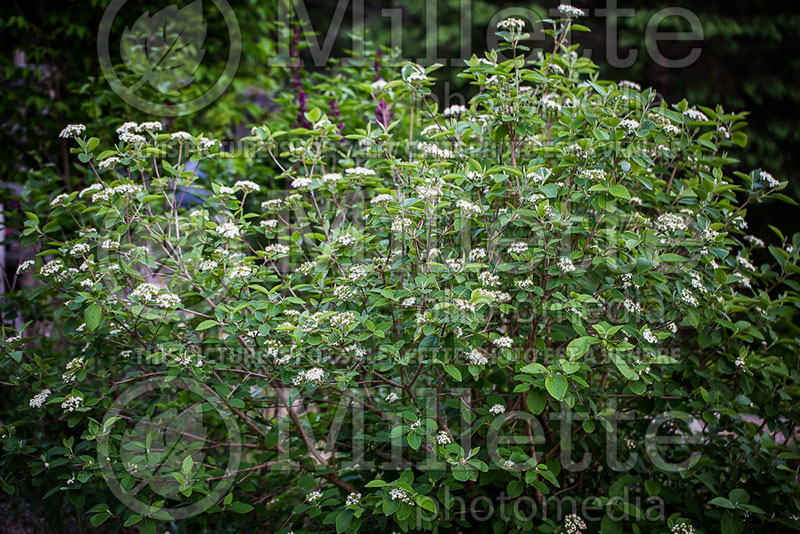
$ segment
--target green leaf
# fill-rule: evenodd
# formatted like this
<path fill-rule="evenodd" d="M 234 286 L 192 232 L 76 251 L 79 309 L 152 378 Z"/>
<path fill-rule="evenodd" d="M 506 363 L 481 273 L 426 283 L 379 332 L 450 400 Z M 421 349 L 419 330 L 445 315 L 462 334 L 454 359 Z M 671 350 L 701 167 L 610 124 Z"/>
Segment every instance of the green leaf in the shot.
<path fill-rule="evenodd" d="M 376 479 L 369 482 L 364 486 L 368 488 L 374 488 L 383 487 L 387 485 L 387 482 L 383 480 L 379 479 Z"/>
<path fill-rule="evenodd" d="M 346 531 L 350 525 L 352 521 L 354 514 L 353 510 L 345 510 L 337 516 L 335 523 L 337 533 L 341 533 Z"/>
<path fill-rule="evenodd" d="M 599 340 L 591 336 L 582 336 L 571 341 L 568 345 L 566 350 L 566 354 L 569 360 L 574 360 L 583 356 L 592 344 L 599 342 Z"/>
<path fill-rule="evenodd" d="M 743 525 L 742 521 L 738 518 L 728 513 L 723 515 L 721 522 L 721 534 L 740 534 L 743 530 Z"/>
<path fill-rule="evenodd" d="M 100 306 L 95 303 L 91 303 L 84 311 L 84 319 L 86 327 L 89 331 L 94 331 L 99 325 L 102 314 Z"/>
<path fill-rule="evenodd" d="M 559 400 L 564 400 L 568 385 L 567 380 L 563 375 L 558 374 L 556 375 L 547 377 L 545 381 L 545 386 L 550 395 Z"/>
<path fill-rule="evenodd" d="M 253 506 L 247 503 L 237 501 L 233 503 L 229 506 L 229 510 L 234 513 L 241 514 L 248 513 L 254 509 Z"/>
<path fill-rule="evenodd" d="M 220 324 L 215 320 L 205 320 L 198 325 L 195 330 L 198 331 L 203 331 L 211 328 Z"/>
<path fill-rule="evenodd" d="M 614 196 L 621 199 L 627 200 L 631 199 L 630 195 L 628 191 L 624 186 L 618 185 L 614 185 L 609 188 L 610 193 Z"/>
<path fill-rule="evenodd" d="M 539 390 L 535 390 L 528 393 L 526 397 L 526 404 L 529 411 L 534 414 L 537 415 L 541 414 L 545 408 L 546 404 L 546 396 L 543 391 Z"/>
<path fill-rule="evenodd" d="M 461 373 L 458 368 L 452 365 L 444 365 L 444 370 L 458 382 L 462 381 L 462 377 Z"/>
<path fill-rule="evenodd" d="M 736 506 L 729 500 L 723 497 L 716 497 L 710 501 L 709 500 L 709 504 L 725 508 L 732 509 Z"/>

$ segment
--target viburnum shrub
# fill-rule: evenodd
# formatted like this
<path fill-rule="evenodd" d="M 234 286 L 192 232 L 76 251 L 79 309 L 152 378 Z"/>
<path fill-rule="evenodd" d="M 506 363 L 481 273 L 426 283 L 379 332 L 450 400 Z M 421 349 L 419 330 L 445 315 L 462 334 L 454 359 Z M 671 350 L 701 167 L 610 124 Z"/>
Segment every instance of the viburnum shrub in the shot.
<path fill-rule="evenodd" d="M 159 122 L 122 125 L 117 143 L 104 143 L 76 124 L 62 131 L 93 179 L 86 189 L 56 196 L 47 215 L 30 213 L 23 238 L 44 244 L 34 266 L 38 298 L 56 303 L 55 330 L 63 336 L 68 356 L 40 352 L 24 331 L 4 336 L 4 387 L 19 406 L 14 419 L 3 422 L 5 489 L 25 480 L 88 510 L 92 524 L 138 525 L 140 531 L 387 532 L 734 532 L 798 528 L 798 336 L 795 325 L 799 237 L 747 235 L 746 207 L 768 199 L 792 202 L 768 171 L 730 172 L 735 148 L 746 146 L 744 114 L 667 103 L 633 83 L 598 80 L 594 65 L 565 42 L 578 11 L 566 5 L 561 19 L 544 22 L 555 45 L 551 53 L 530 54 L 522 21 L 509 18 L 498 25 L 501 49 L 470 59 L 461 75 L 476 91 L 467 104 L 438 109 L 431 99 L 432 68 L 406 63 L 393 81 L 353 84 L 350 92 L 378 109 L 358 125 L 310 106 L 303 127 L 256 126 L 246 139 L 244 166 L 263 173 L 233 172 L 219 142 L 198 134 L 162 132 Z"/>

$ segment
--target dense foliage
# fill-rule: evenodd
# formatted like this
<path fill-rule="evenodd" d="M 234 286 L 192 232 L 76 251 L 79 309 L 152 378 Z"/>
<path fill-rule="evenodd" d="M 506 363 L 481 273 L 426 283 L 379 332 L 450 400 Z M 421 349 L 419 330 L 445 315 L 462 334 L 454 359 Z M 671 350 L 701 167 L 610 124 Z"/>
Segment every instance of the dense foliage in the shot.
<path fill-rule="evenodd" d="M 434 70 L 409 63 L 392 72 L 390 61 L 343 67 L 307 95 L 305 113 L 254 127 L 236 159 L 206 134 L 164 130 L 161 122 L 123 123 L 115 140 L 95 138 L 90 128 L 72 124 L 61 132 L 88 177 L 85 189 L 51 196 L 47 213 L 28 212 L 22 240 L 40 248 L 35 262 L 21 266 L 42 281 L 30 297 L 54 307 L 53 334 L 67 349 L 65 356 L 24 331 L 3 333 L 2 382 L 18 409 L 3 423 L 3 489 L 39 488 L 48 500 L 65 496 L 97 525 L 189 532 L 253 529 L 271 532 L 435 531 L 440 532 L 735 532 L 798 526 L 798 335 L 794 324 L 800 235 L 786 237 L 775 227 L 769 262 L 759 264 L 753 255 L 765 242 L 746 233 L 747 208 L 765 199 L 788 200 L 768 169 L 730 173 L 732 150 L 747 146 L 741 114 L 656 100 L 653 90 L 599 79 L 596 66 L 566 43 L 575 12 L 565 9 L 563 19 L 547 21 L 553 51 L 526 63 L 523 24 L 512 18 L 500 24 L 501 49 L 470 59 L 460 76 L 476 90 L 468 105 L 438 109 L 430 101 Z"/>

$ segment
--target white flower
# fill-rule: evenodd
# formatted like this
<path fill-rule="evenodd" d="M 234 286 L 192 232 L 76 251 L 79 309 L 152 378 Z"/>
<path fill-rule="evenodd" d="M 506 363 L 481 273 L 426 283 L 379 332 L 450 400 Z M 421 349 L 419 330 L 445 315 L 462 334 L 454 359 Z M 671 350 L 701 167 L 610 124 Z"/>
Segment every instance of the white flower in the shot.
<path fill-rule="evenodd" d="M 144 302 L 148 302 L 154 299 L 158 293 L 158 289 L 152 284 L 148 283 L 142 283 L 138 286 L 131 292 L 130 297 Z"/>
<path fill-rule="evenodd" d="M 495 415 L 498 415 L 503 413 L 506 411 L 504 406 L 501 404 L 494 404 L 489 410 L 489 412 Z"/>
<path fill-rule="evenodd" d="M 140 145 L 145 144 L 147 140 L 143 135 L 125 132 L 119 135 L 120 140 L 128 144 L 135 145 Z"/>
<path fill-rule="evenodd" d="M 358 506 L 360 503 L 361 498 L 361 494 L 356 492 L 354 492 L 349 494 L 346 500 L 346 505 L 349 506 Z"/>
<path fill-rule="evenodd" d="M 690 109 L 687 110 L 682 113 L 691 119 L 691 120 L 699 122 L 708 122 L 709 120 L 705 114 L 700 111 Z"/>
<path fill-rule="evenodd" d="M 558 6 L 558 11 L 564 16 L 568 18 L 575 18 L 580 16 L 584 16 L 586 14 L 582 10 L 575 7 L 569 4 L 562 4 Z"/>
<path fill-rule="evenodd" d="M 44 404 L 47 398 L 51 393 L 50 389 L 45 389 L 34 396 L 29 402 L 29 406 L 32 408 L 41 408 Z"/>
<path fill-rule="evenodd" d="M 456 158 L 456 154 L 452 151 L 448 149 L 443 149 L 432 143 L 424 142 L 420 142 L 417 146 L 418 150 L 419 150 L 425 155 L 433 156 L 442 159 L 451 159 Z"/>
<path fill-rule="evenodd" d="M 89 252 L 90 248 L 88 244 L 84 243 L 77 243 L 71 248 L 70 253 L 71 255 L 79 257 Z"/>
<path fill-rule="evenodd" d="M 309 187 L 312 183 L 312 180 L 310 178 L 302 177 L 298 177 L 292 181 L 292 187 L 296 189 L 300 189 Z"/>
<path fill-rule="evenodd" d="M 369 202 L 373 205 L 385 205 L 394 200 L 394 196 L 390 194 L 381 194 L 372 198 Z"/>
<path fill-rule="evenodd" d="M 334 183 L 339 181 L 342 179 L 342 175 L 338 173 L 327 173 L 322 175 L 321 180 L 326 183 Z"/>
<path fill-rule="evenodd" d="M 496 346 L 502 348 L 510 348 L 514 345 L 512 339 L 506 336 L 502 336 L 493 340 L 492 343 Z"/>
<path fill-rule="evenodd" d="M 769 187 L 773 188 L 779 186 L 780 182 L 774 178 L 771 174 L 765 171 L 760 171 L 760 177 L 762 181 L 766 182 Z"/>
<path fill-rule="evenodd" d="M 105 240 L 100 243 L 100 247 L 105 250 L 114 250 L 118 249 L 120 245 L 118 241 L 110 240 L 112 239 L 108 239 L 106 240 Z"/>
<path fill-rule="evenodd" d="M 405 490 L 401 488 L 394 488 L 390 490 L 390 498 L 393 500 L 399 500 L 407 504 L 413 505 L 414 502 Z"/>
<path fill-rule="evenodd" d="M 451 441 L 450 437 L 449 436 L 446 432 L 442 431 L 440 431 L 436 437 L 437 441 L 438 444 L 444 446 L 450 443 Z"/>
<path fill-rule="evenodd" d="M 467 108 L 462 105 L 454 105 L 447 107 L 443 112 L 444 117 L 451 117 L 459 115 L 467 112 Z"/>
<path fill-rule="evenodd" d="M 427 76 L 423 67 L 414 63 L 408 63 L 406 67 L 409 67 L 412 72 L 407 76 L 407 80 L 410 84 L 415 85 L 420 84 L 428 80 Z"/>
<path fill-rule="evenodd" d="M 387 395 L 386 400 L 387 402 L 392 403 L 399 401 L 399 397 L 395 392 L 391 392 Z"/>
<path fill-rule="evenodd" d="M 495 275 L 488 271 L 484 271 L 479 274 L 479 280 L 482 285 L 489 287 L 499 285 L 499 276 Z"/>
<path fill-rule="evenodd" d="M 362 167 L 355 167 L 353 168 L 349 168 L 345 170 L 345 174 L 352 176 L 360 176 L 364 177 L 371 176 L 375 176 L 375 171 Z"/>
<path fill-rule="evenodd" d="M 290 250 L 289 247 L 281 244 L 275 244 L 264 247 L 263 251 L 267 256 L 282 255 L 288 254 Z"/>
<path fill-rule="evenodd" d="M 630 299 L 626 299 L 623 304 L 628 313 L 642 313 L 642 308 L 640 304 Z"/>
<path fill-rule="evenodd" d="M 235 239 L 240 237 L 242 233 L 241 229 L 237 225 L 230 221 L 227 221 L 217 226 L 216 231 L 218 235 L 224 238 L 229 239 Z"/>
<path fill-rule="evenodd" d="M 416 303 L 416 298 L 414 297 L 408 297 L 401 302 L 401 306 L 406 307 L 411 307 L 415 305 Z"/>
<path fill-rule="evenodd" d="M 61 403 L 61 408 L 69 412 L 73 412 L 76 409 L 82 406 L 83 399 L 74 395 L 70 395 Z"/>
<path fill-rule="evenodd" d="M 201 135 L 197 140 L 198 147 L 202 150 L 208 150 L 215 146 L 219 142 L 214 139 L 210 139 L 206 137 Z"/>
<path fill-rule="evenodd" d="M 63 193 L 58 195 L 51 201 L 50 205 L 51 207 L 64 206 L 68 205 L 69 198 L 69 194 Z"/>
<path fill-rule="evenodd" d="M 40 274 L 44 276 L 49 276 L 56 275 L 61 273 L 64 267 L 62 261 L 59 259 L 54 259 L 43 265 L 40 270 Z"/>
<path fill-rule="evenodd" d="M 524 29 L 525 24 L 523 20 L 516 18 L 509 18 L 500 21 L 497 25 L 497 29 L 511 31 L 520 30 Z"/>
<path fill-rule="evenodd" d="M 628 80 L 623 80 L 618 83 L 618 84 L 620 88 L 625 88 L 632 89 L 637 91 L 641 91 L 641 87 L 638 83 Z"/>
<path fill-rule="evenodd" d="M 676 524 L 671 528 L 671 534 L 696 534 L 696 531 L 692 525 L 687 523 L 682 523 Z"/>
<path fill-rule="evenodd" d="M 737 255 L 736 259 L 738 263 L 742 265 L 744 267 L 749 270 L 754 271 L 756 270 L 756 267 L 748 260 L 744 257 L 740 255 Z"/>
<path fill-rule="evenodd" d="M 128 121 L 122 124 L 121 126 L 117 128 L 116 133 L 120 135 L 127 133 L 132 133 L 140 131 L 140 127 L 137 123 Z"/>
<path fill-rule="evenodd" d="M 304 262 L 299 268 L 298 266 L 298 272 L 304 275 L 308 275 L 313 273 L 317 266 L 317 262 L 312 261 Z"/>
<path fill-rule="evenodd" d="M 409 219 L 405 217 L 400 217 L 393 220 L 391 227 L 392 232 L 398 233 L 402 233 L 411 228 L 413 222 Z"/>
<path fill-rule="evenodd" d="M 585 179 L 589 181 L 596 182 L 601 181 L 606 179 L 607 174 L 605 170 L 601 169 L 586 169 L 580 172 L 580 176 Z"/>
<path fill-rule="evenodd" d="M 456 206 L 463 214 L 468 215 L 480 215 L 482 212 L 480 206 L 464 199 L 460 199 L 456 201 Z"/>
<path fill-rule="evenodd" d="M 357 241 L 356 237 L 350 234 L 342 234 L 336 238 L 336 243 L 343 246 L 348 247 L 352 245 Z"/>
<path fill-rule="evenodd" d="M 140 123 L 139 128 L 140 130 L 151 131 L 156 132 L 161 131 L 163 127 L 161 122 L 155 121 L 148 122 Z"/>
<path fill-rule="evenodd" d="M 254 182 L 245 180 L 235 182 L 234 187 L 242 191 L 247 194 L 247 193 L 256 192 L 260 191 L 260 186 Z"/>
<path fill-rule="evenodd" d="M 468 353 L 468 357 L 471 365 L 481 366 L 486 365 L 488 360 L 478 349 L 474 349 Z"/>
<path fill-rule="evenodd" d="M 445 262 L 450 269 L 455 272 L 459 271 L 463 268 L 463 263 L 459 260 L 457 259 L 449 258 L 445 260 Z"/>
<path fill-rule="evenodd" d="M 34 260 L 26 260 L 19 265 L 16 271 L 16 274 L 19 275 L 23 273 L 28 271 L 29 269 L 35 265 L 35 264 Z"/>
<path fill-rule="evenodd" d="M 656 221 L 657 228 L 660 232 L 664 233 L 680 231 L 687 231 L 687 226 L 683 220 L 677 215 L 669 213 L 665 213 L 660 215 Z"/>
<path fill-rule="evenodd" d="M 515 467 L 515 463 L 514 462 L 510 460 L 506 460 L 503 464 L 504 468 L 509 469 L 511 469 Z"/>
<path fill-rule="evenodd" d="M 642 331 L 642 337 L 649 343 L 653 343 L 653 344 L 658 342 L 658 338 L 653 334 L 649 328 L 650 327 L 645 327 Z"/>
<path fill-rule="evenodd" d="M 204 272 L 210 271 L 216 269 L 218 266 L 218 262 L 212 259 L 203 260 L 199 265 L 198 268 L 199 271 Z"/>
<path fill-rule="evenodd" d="M 382 79 L 378 79 L 371 83 L 370 86 L 375 93 L 380 92 L 388 83 L 388 82 Z"/>
<path fill-rule="evenodd" d="M 558 261 L 559 268 L 563 273 L 567 273 L 574 272 L 576 269 L 570 257 L 561 257 Z"/>
<path fill-rule="evenodd" d="M 60 132 L 59 137 L 62 138 L 73 138 L 79 136 L 86 129 L 85 125 L 81 124 L 69 124 Z"/>
<path fill-rule="evenodd" d="M 113 167 L 120 163 L 120 157 L 112 156 L 107 158 L 100 162 L 99 161 L 98 167 L 101 169 L 108 169 Z"/>
<path fill-rule="evenodd" d="M 315 490 L 307 494 L 307 501 L 312 504 L 316 504 L 322 497 L 322 493 L 318 491 Z"/>
<path fill-rule="evenodd" d="M 176 295 L 169 293 L 162 293 L 157 295 L 155 299 L 155 305 L 160 308 L 165 309 L 178 308 L 181 304 L 181 299 Z"/>
<path fill-rule="evenodd" d="M 508 251 L 510 253 L 519 255 L 523 254 L 528 251 L 528 247 L 527 243 L 521 242 L 516 242 L 509 246 Z"/>
<path fill-rule="evenodd" d="M 236 279 L 249 277 L 252 273 L 254 271 L 248 266 L 243 263 L 238 263 L 233 265 L 228 273 L 228 277 L 232 279 Z"/>
<path fill-rule="evenodd" d="M 179 131 L 171 134 L 170 139 L 178 142 L 183 143 L 194 138 L 192 135 L 184 131 Z"/>
<path fill-rule="evenodd" d="M 575 514 L 571 514 L 565 517 L 564 526 L 567 534 L 576 534 L 582 531 L 588 529 L 583 519 Z"/>
<path fill-rule="evenodd" d="M 623 119 L 618 125 L 625 130 L 629 134 L 631 134 L 638 130 L 641 124 L 637 121 L 632 119 Z"/>
<path fill-rule="evenodd" d="M 689 289 L 684 288 L 681 292 L 680 299 L 686 304 L 692 306 L 697 306 L 698 302 Z"/>

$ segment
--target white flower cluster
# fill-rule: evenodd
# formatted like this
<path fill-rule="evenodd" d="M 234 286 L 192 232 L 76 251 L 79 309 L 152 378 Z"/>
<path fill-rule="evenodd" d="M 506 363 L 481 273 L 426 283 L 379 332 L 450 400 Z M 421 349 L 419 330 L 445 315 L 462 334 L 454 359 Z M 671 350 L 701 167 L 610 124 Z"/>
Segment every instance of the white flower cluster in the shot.
<path fill-rule="evenodd" d="M 772 188 L 779 186 L 780 182 L 774 178 L 771 174 L 765 171 L 760 171 L 760 177 L 762 181 L 766 182 L 767 185 Z"/>
<path fill-rule="evenodd" d="M 569 4 L 562 4 L 558 6 L 558 11 L 564 16 L 568 18 L 574 18 L 582 16 L 585 16 L 585 14 L 582 10 L 575 7 Z"/>
<path fill-rule="evenodd" d="M 76 409 L 82 407 L 83 399 L 77 396 L 73 395 L 69 395 L 61 404 L 61 408 L 69 412 L 73 412 Z"/>
<path fill-rule="evenodd" d="M 272 244 L 264 247 L 263 252 L 269 257 L 277 255 L 284 255 L 288 254 L 290 250 L 288 246 L 280 244 Z"/>
<path fill-rule="evenodd" d="M 499 285 L 500 281 L 498 276 L 488 271 L 484 271 L 479 274 L 479 280 L 482 285 L 490 287 Z"/>
<path fill-rule="evenodd" d="M 445 446 L 451 442 L 450 436 L 445 432 L 444 431 L 440 431 L 437 435 L 436 439 L 438 444 L 442 446 Z"/>
<path fill-rule="evenodd" d="M 680 298 L 685 304 L 692 306 L 697 306 L 698 302 L 696 298 L 695 298 L 690 290 L 685 288 L 681 291 Z"/>
<path fill-rule="evenodd" d="M 480 215 L 482 212 L 480 206 L 469 201 L 464 199 L 460 199 L 456 201 L 456 206 L 463 214 L 468 215 Z"/>
<path fill-rule="evenodd" d="M 130 297 L 144 302 L 148 302 L 154 299 L 158 293 L 158 289 L 153 284 L 147 283 L 141 283 L 131 292 Z"/>
<path fill-rule="evenodd" d="M 565 531 L 569 534 L 576 534 L 587 529 L 587 526 L 582 518 L 575 514 L 571 514 L 565 517 L 564 525 Z"/>
<path fill-rule="evenodd" d="M 619 88 L 624 88 L 631 89 L 637 91 L 641 91 L 641 85 L 635 82 L 628 80 L 623 80 L 618 83 Z"/>
<path fill-rule="evenodd" d="M 60 132 L 59 137 L 62 138 L 73 138 L 79 136 L 86 129 L 85 125 L 81 124 L 69 124 Z"/>
<path fill-rule="evenodd" d="M 391 226 L 392 232 L 397 233 L 403 233 L 411 228 L 414 222 L 405 217 L 400 217 L 393 220 Z"/>
<path fill-rule="evenodd" d="M 66 382 L 74 382 L 77 374 L 79 370 L 83 367 L 84 363 L 84 357 L 76 357 L 66 364 L 66 372 L 62 374 L 62 379 Z"/>
<path fill-rule="evenodd" d="M 683 114 L 691 119 L 691 120 L 699 122 L 708 122 L 709 118 L 702 112 L 697 110 L 689 109 L 685 111 L 684 110 Z"/>
<path fill-rule="evenodd" d="M 606 179 L 607 174 L 605 170 L 601 169 L 586 169 L 581 171 L 580 176 L 588 181 L 597 182 L 601 181 Z"/>
<path fill-rule="evenodd" d="M 38 409 L 42 407 L 46 401 L 47 397 L 52 393 L 49 389 L 45 389 L 34 396 L 29 402 L 29 406 L 32 408 L 36 408 Z"/>
<path fill-rule="evenodd" d="M 642 308 L 640 304 L 630 299 L 623 300 L 623 306 L 627 311 L 629 313 L 642 313 Z"/>
<path fill-rule="evenodd" d="M 102 170 L 113 168 L 120 163 L 120 158 L 115 156 L 111 156 L 103 160 L 98 163 L 98 168 Z"/>
<path fill-rule="evenodd" d="M 508 251 L 509 253 L 519 255 L 523 254 L 528 251 L 528 244 L 523 242 L 515 242 L 509 246 Z"/>
<path fill-rule="evenodd" d="M 488 361 L 485 355 L 484 355 L 476 348 L 468 353 L 468 358 L 471 365 L 481 366 L 486 365 Z"/>
<path fill-rule="evenodd" d="M 505 407 L 501 404 L 496 404 L 490 407 L 489 411 L 490 413 L 496 415 L 502 414 L 506 411 Z"/>
<path fill-rule="evenodd" d="M 257 192 L 260 191 L 260 186 L 252 181 L 243 180 L 235 182 L 234 187 L 239 190 L 243 191 L 245 194 L 253 192 Z"/>
<path fill-rule="evenodd" d="M 361 498 L 362 497 L 360 493 L 354 492 L 348 495 L 346 499 L 346 506 L 357 506 L 360 504 Z"/>
<path fill-rule="evenodd" d="M 394 196 L 390 194 L 379 194 L 371 199 L 370 202 L 373 205 L 385 205 L 394 200 Z"/>
<path fill-rule="evenodd" d="M 399 396 L 394 392 L 392 392 L 387 395 L 386 400 L 387 402 L 392 403 L 396 402 L 399 400 Z"/>
<path fill-rule="evenodd" d="M 506 336 L 502 336 L 493 340 L 492 343 L 496 346 L 500 348 L 506 348 L 510 349 L 513 345 L 512 339 Z"/>
<path fill-rule="evenodd" d="M 344 171 L 349 176 L 363 177 L 374 176 L 377 174 L 373 170 L 358 166 L 360 167 L 349 168 Z"/>
<path fill-rule="evenodd" d="M 687 225 L 680 216 L 669 213 L 661 214 L 656 221 L 656 225 L 659 231 L 663 233 L 667 233 L 687 230 Z"/>
<path fill-rule="evenodd" d="M 315 385 L 321 385 L 324 381 L 324 371 L 320 368 L 312 368 L 305 371 L 300 371 L 297 376 L 293 380 L 293 385 L 299 385 L 304 383 L 309 382 Z"/>
<path fill-rule="evenodd" d="M 230 221 L 227 221 L 223 223 L 218 225 L 216 229 L 216 233 L 221 237 L 227 239 L 236 239 L 240 237 L 242 233 L 241 229 L 234 223 Z"/>
<path fill-rule="evenodd" d="M 322 493 L 316 490 L 313 491 L 307 494 L 307 501 L 312 504 L 316 504 L 322 497 Z"/>
<path fill-rule="evenodd" d="M 418 150 L 419 150 L 425 155 L 436 157 L 442 159 L 454 159 L 457 155 L 449 149 L 443 149 L 439 147 L 435 144 L 426 142 L 420 142 L 417 146 Z"/>
<path fill-rule="evenodd" d="M 631 119 L 623 119 L 618 125 L 625 130 L 628 134 L 632 134 L 639 129 L 640 125 L 638 121 Z"/>
<path fill-rule="evenodd" d="M 567 273 L 574 272 L 576 269 L 570 257 L 561 257 L 558 261 L 559 268 L 563 273 Z"/>
<path fill-rule="evenodd" d="M 390 498 L 393 500 L 399 500 L 407 504 L 412 505 L 414 504 L 414 502 L 405 490 L 401 488 L 394 488 L 390 490 Z"/>
<path fill-rule="evenodd" d="M 509 18 L 500 21 L 497 25 L 497 29 L 511 31 L 520 31 L 524 28 L 525 24 L 523 20 L 516 18 Z"/>
<path fill-rule="evenodd" d="M 671 528 L 671 534 L 696 534 L 696 531 L 692 525 L 687 523 L 682 523 L 676 524 Z"/>
<path fill-rule="evenodd" d="M 649 327 L 645 327 L 642 331 L 642 337 L 649 343 L 654 344 L 658 342 L 658 338 L 653 334 Z"/>
<path fill-rule="evenodd" d="M 428 80 L 427 76 L 425 72 L 424 68 L 417 64 L 413 63 L 409 63 L 407 66 L 409 67 L 411 71 L 406 78 L 409 83 L 413 85 L 417 85 L 422 83 Z"/>
<path fill-rule="evenodd" d="M 446 117 L 452 117 L 460 115 L 468 112 L 466 107 L 462 105 L 452 105 L 443 110 L 443 115 Z"/>

